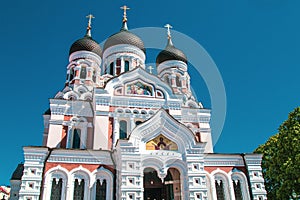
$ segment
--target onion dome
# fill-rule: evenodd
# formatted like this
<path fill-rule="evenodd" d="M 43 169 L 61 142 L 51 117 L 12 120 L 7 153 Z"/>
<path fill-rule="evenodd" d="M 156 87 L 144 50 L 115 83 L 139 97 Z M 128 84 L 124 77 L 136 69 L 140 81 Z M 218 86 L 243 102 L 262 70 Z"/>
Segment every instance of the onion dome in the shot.
<path fill-rule="evenodd" d="M 87 16 L 89 19 L 89 23 L 88 23 L 86 35 L 83 38 L 79 39 L 73 43 L 69 51 L 69 55 L 77 51 L 89 51 L 94 53 L 101 57 L 102 55 L 102 50 L 100 46 L 96 41 L 92 39 L 91 34 L 91 19 L 94 18 L 92 15 Z"/>
<path fill-rule="evenodd" d="M 168 29 L 168 42 L 166 48 L 159 53 L 156 59 L 156 64 L 158 65 L 163 62 L 165 61 L 172 60 L 178 60 L 187 63 L 187 58 L 185 54 L 180 50 L 176 48 L 173 44 L 171 39 L 170 28 L 172 28 L 168 23 L 165 27 L 169 28 Z"/>
<path fill-rule="evenodd" d="M 112 35 L 107 39 L 104 45 L 104 51 L 110 47 L 121 44 L 126 44 L 135 46 L 142 50 L 144 53 L 145 51 L 144 44 L 142 40 L 136 35 L 128 31 L 127 22 L 126 10 L 130 9 L 126 6 L 124 6 L 120 8 L 124 10 L 123 23 L 121 30 L 119 32 Z"/>

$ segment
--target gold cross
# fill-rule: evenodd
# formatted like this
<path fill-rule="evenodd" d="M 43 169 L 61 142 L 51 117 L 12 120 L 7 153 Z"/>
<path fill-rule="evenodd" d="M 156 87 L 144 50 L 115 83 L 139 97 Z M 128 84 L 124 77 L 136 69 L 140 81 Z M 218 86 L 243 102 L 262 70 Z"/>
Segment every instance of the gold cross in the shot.
<path fill-rule="evenodd" d="M 87 16 L 85 17 L 89 19 L 88 24 L 88 28 L 91 28 L 91 22 L 93 18 L 96 18 L 91 14 L 90 14 Z"/>
<path fill-rule="evenodd" d="M 131 9 L 125 5 L 119 8 L 123 10 L 123 22 L 126 22 L 127 20 L 127 10 Z"/>
<path fill-rule="evenodd" d="M 166 24 L 164 27 L 168 29 L 167 30 L 168 38 L 171 38 L 171 34 L 170 29 L 173 28 L 170 24 Z"/>

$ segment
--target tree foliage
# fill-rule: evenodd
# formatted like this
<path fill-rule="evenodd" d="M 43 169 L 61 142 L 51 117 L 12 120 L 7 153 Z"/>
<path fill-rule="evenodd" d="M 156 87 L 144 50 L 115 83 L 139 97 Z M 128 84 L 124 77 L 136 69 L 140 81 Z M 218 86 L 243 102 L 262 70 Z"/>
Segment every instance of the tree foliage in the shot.
<path fill-rule="evenodd" d="M 269 138 L 269 140 L 264 144 L 258 147 L 255 151 L 257 153 L 262 153 L 263 155 L 262 163 L 263 173 L 265 179 L 265 183 L 266 189 L 268 193 L 268 199 L 274 200 L 291 199 L 300 199 L 300 106 L 294 110 L 294 111 L 290 113 L 288 119 L 280 125 L 279 129 L 277 134 Z"/>

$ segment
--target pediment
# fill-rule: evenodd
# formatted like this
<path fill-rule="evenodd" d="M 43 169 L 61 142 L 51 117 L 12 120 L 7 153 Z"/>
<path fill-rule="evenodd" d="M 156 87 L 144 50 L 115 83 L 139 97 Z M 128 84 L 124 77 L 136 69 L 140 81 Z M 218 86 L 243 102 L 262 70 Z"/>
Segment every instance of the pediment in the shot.
<path fill-rule="evenodd" d="M 140 67 L 138 67 L 131 71 L 126 72 L 116 77 L 109 80 L 104 88 L 113 96 L 119 96 L 138 97 L 163 98 L 161 99 L 170 98 L 176 98 L 171 89 L 170 86 L 154 75 L 149 73 Z"/>
<path fill-rule="evenodd" d="M 146 121 L 139 125 L 134 129 L 129 137 L 129 141 L 135 146 L 137 146 L 141 149 L 146 150 L 167 150 L 183 152 L 187 149 L 196 148 L 202 147 L 203 143 L 197 143 L 194 136 L 193 132 L 184 125 L 179 122 L 170 115 L 164 109 L 160 109 L 154 116 Z"/>

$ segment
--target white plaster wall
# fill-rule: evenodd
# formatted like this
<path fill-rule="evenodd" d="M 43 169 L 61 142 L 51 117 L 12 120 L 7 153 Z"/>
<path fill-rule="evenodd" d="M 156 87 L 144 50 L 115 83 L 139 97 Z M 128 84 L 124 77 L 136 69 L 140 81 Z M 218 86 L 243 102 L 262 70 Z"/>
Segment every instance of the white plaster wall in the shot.
<path fill-rule="evenodd" d="M 47 143 L 47 147 L 53 148 L 58 147 L 56 146 L 60 143 L 62 135 L 62 125 L 55 125 L 51 124 L 49 127 L 49 130 Z"/>
<path fill-rule="evenodd" d="M 64 115 L 51 115 L 51 120 L 64 120 Z"/>
<path fill-rule="evenodd" d="M 213 153 L 213 148 L 211 136 L 211 133 L 201 133 L 201 138 L 202 142 L 206 142 L 204 153 Z"/>
<path fill-rule="evenodd" d="M 109 117 L 105 116 L 96 116 L 95 119 L 95 123 L 94 121 L 95 126 L 94 133 L 94 143 L 93 148 L 94 150 L 103 149 L 108 149 L 108 133 Z"/>

